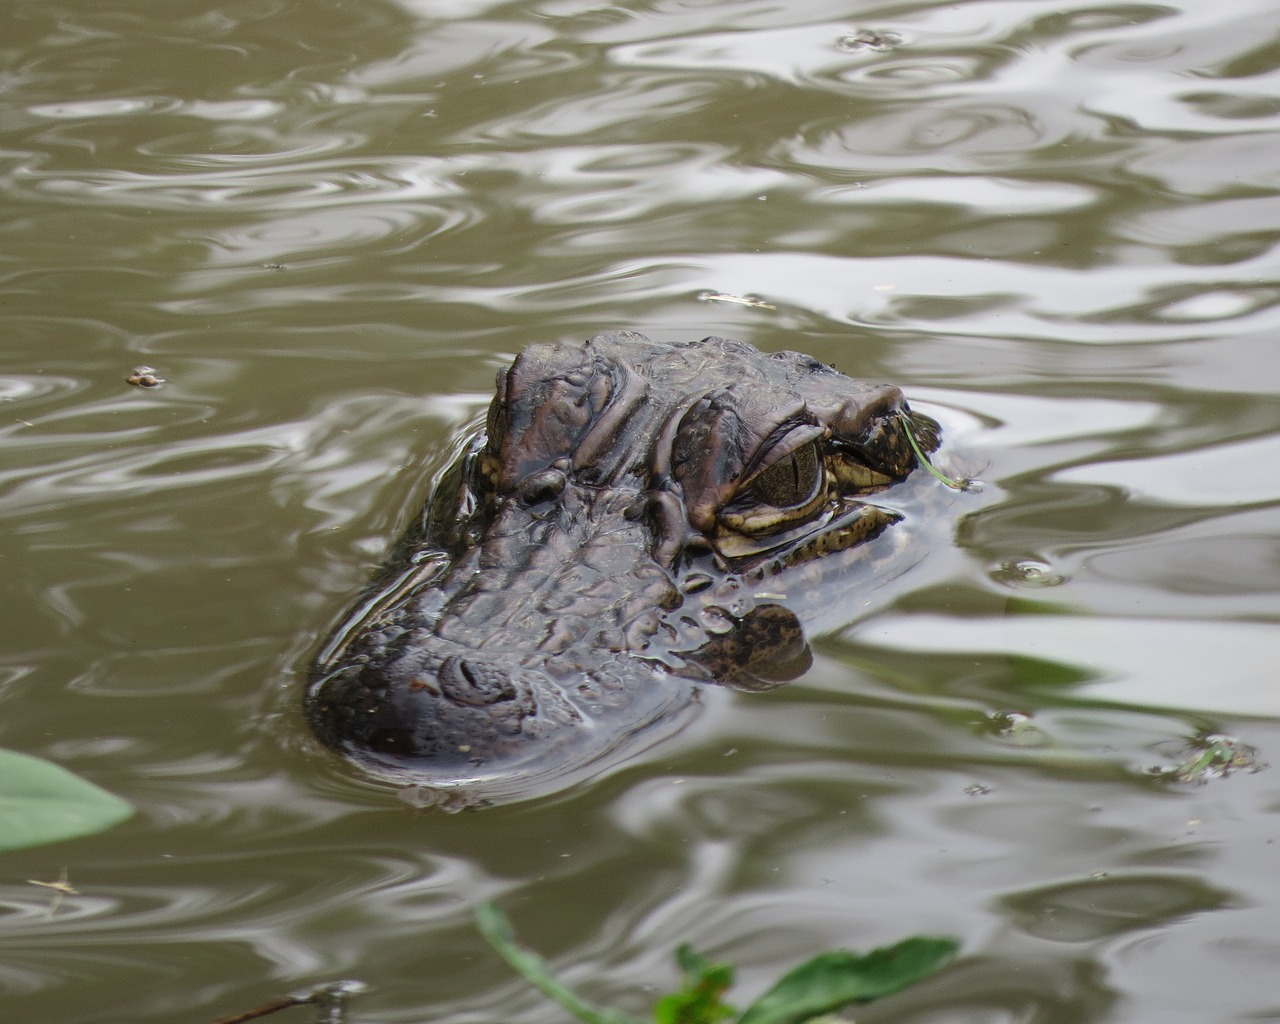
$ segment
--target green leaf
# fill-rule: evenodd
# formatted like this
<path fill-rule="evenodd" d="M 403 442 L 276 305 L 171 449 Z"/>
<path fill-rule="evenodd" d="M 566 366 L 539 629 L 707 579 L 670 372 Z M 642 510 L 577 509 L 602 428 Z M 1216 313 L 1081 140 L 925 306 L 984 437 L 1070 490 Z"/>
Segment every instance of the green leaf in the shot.
<path fill-rule="evenodd" d="M 799 1024 L 853 1002 L 865 1003 L 899 991 L 927 977 L 950 960 L 959 946 L 953 939 L 917 937 L 863 955 L 841 950 L 824 953 L 790 971 L 743 1014 L 737 1024 Z"/>
<path fill-rule="evenodd" d="M 584 1024 L 643 1024 L 623 1012 L 596 1008 L 582 999 L 553 976 L 540 956 L 517 943 L 508 919 L 496 905 L 490 902 L 477 907 L 476 920 L 480 932 L 500 956 L 518 973 Z"/>
<path fill-rule="evenodd" d="M 685 975 L 699 977 L 706 973 L 712 965 L 706 957 L 696 951 L 690 943 L 682 943 L 677 949 L 675 954 L 678 966 Z"/>
<path fill-rule="evenodd" d="M 57 765 L 39 758 L 7 750 L 0 750 L 0 852 L 53 843 L 102 831 L 128 818 L 135 810 L 128 802 L 78 777 Z"/>
<path fill-rule="evenodd" d="M 735 1010 L 720 999 L 734 981 L 734 969 L 731 964 L 711 962 L 686 943 L 677 948 L 676 959 L 685 976 L 682 988 L 660 999 L 654 1009 L 655 1024 L 712 1024 L 735 1015 Z"/>

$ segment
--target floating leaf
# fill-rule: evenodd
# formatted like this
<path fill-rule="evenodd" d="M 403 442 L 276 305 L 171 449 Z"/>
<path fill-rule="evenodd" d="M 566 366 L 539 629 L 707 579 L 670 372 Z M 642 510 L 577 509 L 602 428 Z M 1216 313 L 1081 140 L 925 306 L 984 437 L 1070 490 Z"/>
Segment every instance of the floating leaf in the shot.
<path fill-rule="evenodd" d="M 493 903 L 486 903 L 477 908 L 476 919 L 479 931 L 501 957 L 519 974 L 585 1024 L 641 1024 L 643 1023 L 619 1011 L 596 1008 L 558 981 L 550 972 L 541 957 L 517 943 L 509 921 L 501 910 Z"/>
<path fill-rule="evenodd" d="M 853 1002 L 866 1002 L 895 993 L 927 977 L 949 961 L 959 946 L 953 939 L 917 937 L 861 955 L 841 950 L 824 953 L 790 971 L 743 1014 L 737 1024 L 800 1024 Z"/>
<path fill-rule="evenodd" d="M 135 810 L 128 802 L 78 777 L 57 765 L 39 758 L 7 750 L 0 750 L 0 852 L 53 843 L 102 831 L 128 818 Z"/>

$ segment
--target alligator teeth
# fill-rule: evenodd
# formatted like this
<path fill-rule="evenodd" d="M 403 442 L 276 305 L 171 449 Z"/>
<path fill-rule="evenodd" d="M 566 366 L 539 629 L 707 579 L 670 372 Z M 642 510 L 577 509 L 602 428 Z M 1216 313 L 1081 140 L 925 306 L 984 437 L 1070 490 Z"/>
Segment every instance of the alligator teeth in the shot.
<path fill-rule="evenodd" d="M 844 491 L 862 491 L 883 488 L 894 482 L 894 478 L 859 463 L 844 459 L 836 459 L 831 469 Z"/>

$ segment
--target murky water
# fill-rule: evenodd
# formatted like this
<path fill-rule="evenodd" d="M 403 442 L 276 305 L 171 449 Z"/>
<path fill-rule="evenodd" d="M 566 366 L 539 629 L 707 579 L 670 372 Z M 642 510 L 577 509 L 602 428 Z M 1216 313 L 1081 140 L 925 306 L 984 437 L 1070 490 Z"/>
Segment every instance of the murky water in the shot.
<path fill-rule="evenodd" d="M 1155 778 L 1199 734 L 1221 731 L 1280 760 L 1280 257 L 1280 13 L 1257 0 L 1152 5 L 1000 0 L 928 4 L 431 0 L 8 3 L 0 13 L 0 327 L 0 556 L 5 594 L 0 646 L 0 745 L 51 758 L 138 804 L 136 818 L 101 836 L 0 857 L 0 976 L 5 1020 L 210 1021 L 314 982 L 362 978 L 358 1017 L 372 1021 L 557 1022 L 563 1015 L 501 967 L 470 924 L 478 901 L 499 898 L 525 937 L 591 995 L 640 1013 L 672 976 L 669 952 L 683 939 L 740 964 L 743 998 L 824 947 L 869 947 L 920 932 L 956 935 L 962 959 L 925 985 L 859 1013 L 859 1021 L 1248 1021 L 1280 1017 L 1280 787 L 1266 769 L 1190 785 Z M 462 816 L 414 811 L 317 752 L 296 709 L 307 658 L 423 498 L 428 480 L 487 401 L 495 369 L 529 341 L 581 338 L 612 326 L 680 339 L 717 333 L 809 352 L 855 375 L 892 380 L 948 427 L 948 447 L 982 478 L 905 593 L 850 596 L 853 626 L 825 640 L 807 677 L 768 695 L 716 694 L 690 729 L 616 773 L 559 797 Z M 49 892 L 26 884 L 66 870 L 79 892 L 48 917 Z M 168 380 L 150 391 L 123 382 L 142 363 Z"/>

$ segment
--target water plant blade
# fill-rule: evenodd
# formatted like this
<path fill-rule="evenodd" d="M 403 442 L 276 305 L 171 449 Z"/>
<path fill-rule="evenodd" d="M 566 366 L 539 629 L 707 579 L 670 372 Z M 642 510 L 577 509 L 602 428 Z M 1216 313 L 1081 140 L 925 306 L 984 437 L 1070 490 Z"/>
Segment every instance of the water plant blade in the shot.
<path fill-rule="evenodd" d="M 904 413 L 900 418 L 906 438 L 918 462 L 922 466 L 934 477 L 949 488 L 962 491 L 970 490 L 972 486 L 972 481 L 965 479 L 955 480 L 947 476 L 935 467 L 916 439 L 911 415 Z"/>
<path fill-rule="evenodd" d="M 0 852 L 48 844 L 99 832 L 128 818 L 135 811 L 131 804 L 55 764 L 37 757 L 8 750 L 0 750 Z"/>
<path fill-rule="evenodd" d="M 644 1024 L 622 1012 L 594 1007 L 556 979 L 538 954 L 519 945 L 506 915 L 494 904 L 490 902 L 478 907 L 475 914 L 478 929 L 493 948 L 514 970 L 584 1024 Z"/>
<path fill-rule="evenodd" d="M 739 1018 L 738 1024 L 800 1024 L 851 1003 L 863 1003 L 895 993 L 919 981 L 938 970 L 954 956 L 959 944 L 951 938 L 914 937 L 892 946 L 878 948 L 862 956 L 845 950 L 826 952 L 788 972 Z"/>

